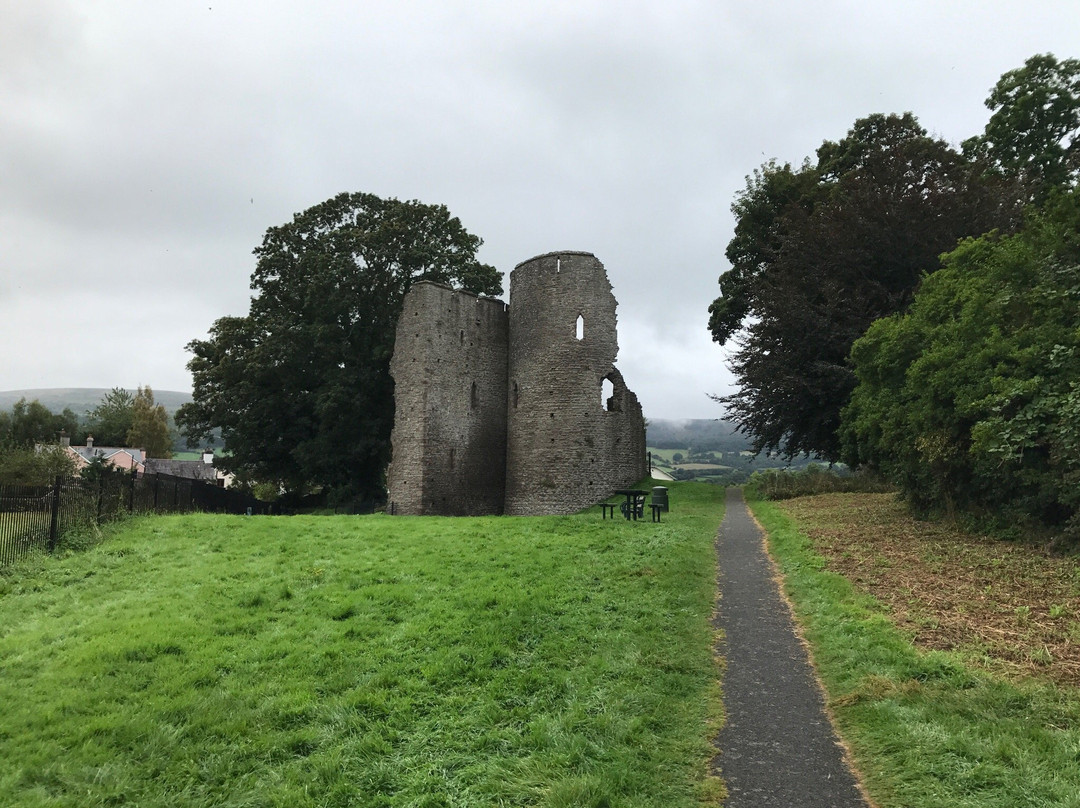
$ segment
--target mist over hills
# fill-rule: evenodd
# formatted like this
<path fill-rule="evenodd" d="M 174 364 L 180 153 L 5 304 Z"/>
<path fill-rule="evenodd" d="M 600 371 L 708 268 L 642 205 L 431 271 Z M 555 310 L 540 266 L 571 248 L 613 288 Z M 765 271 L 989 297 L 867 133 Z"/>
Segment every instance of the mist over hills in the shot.
<path fill-rule="evenodd" d="M 736 452 L 750 449 L 750 441 L 747 436 L 735 433 L 735 425 L 720 419 L 649 419 L 647 429 L 647 445 L 656 448 L 684 449 L 692 448 L 696 451 L 711 451 Z M 69 407 L 80 418 L 99 404 L 111 388 L 49 388 L 0 391 L 0 410 L 9 410 L 21 399 L 36 400 L 56 414 Z M 191 392 L 153 389 L 155 402 L 164 406 L 171 419 L 180 406 L 192 400 Z"/>
<path fill-rule="evenodd" d="M 0 391 L 0 410 L 10 410 L 19 400 L 24 398 L 29 402 L 36 400 L 55 414 L 69 407 L 77 416 L 82 417 L 100 403 L 104 397 L 112 388 L 48 388 L 5 391 Z M 192 400 L 191 393 L 153 389 L 155 404 L 163 405 L 171 418 L 176 410 L 183 404 Z M 131 389 L 132 395 L 137 391 Z"/>

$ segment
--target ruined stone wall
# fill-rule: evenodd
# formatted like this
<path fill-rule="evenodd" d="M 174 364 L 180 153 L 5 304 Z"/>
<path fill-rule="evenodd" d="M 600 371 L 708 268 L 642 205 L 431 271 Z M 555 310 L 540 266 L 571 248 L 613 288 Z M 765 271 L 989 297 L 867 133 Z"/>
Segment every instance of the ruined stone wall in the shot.
<path fill-rule="evenodd" d="M 392 437 L 393 459 L 388 474 L 389 497 L 397 513 L 433 515 L 534 514 L 570 513 L 589 507 L 646 476 L 645 430 L 641 407 L 614 364 L 617 353 L 616 302 L 603 265 L 590 253 L 561 251 L 522 262 L 510 275 L 510 305 L 429 282 L 416 283 L 405 298 L 390 370 L 395 380 L 396 416 Z"/>
<path fill-rule="evenodd" d="M 506 305 L 501 301 L 477 296 L 432 282 L 415 283 L 406 297 L 398 325 L 391 373 L 395 381 L 396 418 L 392 438 L 393 459 L 388 474 L 389 496 L 399 514 L 480 515 L 504 512 L 508 325 Z"/>
<path fill-rule="evenodd" d="M 616 302 L 603 265 L 591 253 L 563 252 L 539 256 L 516 266 L 510 277 L 509 397 L 507 415 L 506 514 L 546 514 L 575 512 L 610 496 L 615 489 L 630 486 L 646 475 L 644 418 L 636 396 L 628 390 L 614 364 L 618 350 L 616 330 Z M 604 397 L 604 380 L 611 382 L 612 394 Z"/>

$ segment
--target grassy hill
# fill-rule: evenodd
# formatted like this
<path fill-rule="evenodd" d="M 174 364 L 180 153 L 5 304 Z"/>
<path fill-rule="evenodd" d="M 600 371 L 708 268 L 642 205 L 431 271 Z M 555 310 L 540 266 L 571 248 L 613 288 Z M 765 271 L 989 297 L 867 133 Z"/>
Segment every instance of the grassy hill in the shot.
<path fill-rule="evenodd" d="M 0 801 L 1 805 L 368 806 L 696 806 L 716 781 L 706 779 L 719 703 L 712 630 L 715 570 L 713 539 L 723 511 L 722 491 L 709 485 L 672 485 L 672 510 L 662 524 L 601 519 L 597 508 L 576 516 L 539 518 L 277 517 L 168 516 L 132 520 L 96 548 L 73 556 L 46 558 L 0 575 Z"/>

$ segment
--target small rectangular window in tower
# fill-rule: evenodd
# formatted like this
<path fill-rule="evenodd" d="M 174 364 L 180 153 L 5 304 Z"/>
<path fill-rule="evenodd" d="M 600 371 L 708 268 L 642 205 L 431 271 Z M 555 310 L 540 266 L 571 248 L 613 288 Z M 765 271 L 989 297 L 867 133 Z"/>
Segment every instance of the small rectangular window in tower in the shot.
<path fill-rule="evenodd" d="M 606 377 L 601 381 L 601 406 L 608 411 L 617 411 L 619 410 L 615 397 L 614 385 L 610 378 Z"/>
<path fill-rule="evenodd" d="M 580 341 L 584 336 L 584 320 L 583 315 L 579 314 L 576 321 L 576 339 Z"/>

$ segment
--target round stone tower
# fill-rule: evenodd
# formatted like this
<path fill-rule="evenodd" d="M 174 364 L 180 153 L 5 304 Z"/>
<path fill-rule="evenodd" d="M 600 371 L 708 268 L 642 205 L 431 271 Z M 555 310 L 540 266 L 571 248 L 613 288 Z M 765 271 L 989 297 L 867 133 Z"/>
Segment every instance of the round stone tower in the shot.
<path fill-rule="evenodd" d="M 572 513 L 610 496 L 615 489 L 629 486 L 645 476 L 645 432 L 641 408 L 635 395 L 627 389 L 614 363 L 618 350 L 616 328 L 616 301 L 603 264 L 590 253 L 569 251 L 544 254 L 519 264 L 511 273 L 509 311 L 507 440 L 505 513 L 510 514 Z"/>

